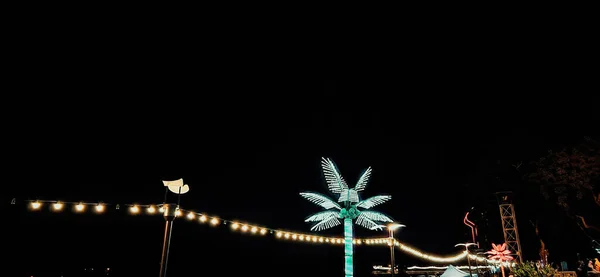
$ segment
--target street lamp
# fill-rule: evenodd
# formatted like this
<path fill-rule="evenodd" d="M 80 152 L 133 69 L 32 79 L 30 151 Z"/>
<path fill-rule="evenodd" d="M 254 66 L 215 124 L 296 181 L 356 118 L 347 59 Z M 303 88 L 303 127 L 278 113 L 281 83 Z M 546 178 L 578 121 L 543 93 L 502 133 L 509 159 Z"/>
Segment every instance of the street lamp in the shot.
<path fill-rule="evenodd" d="M 469 252 L 468 247 L 472 245 L 478 245 L 475 243 L 458 243 L 460 244 L 456 244 L 455 247 L 460 246 L 464 246 L 467 253 L 466 257 L 467 257 L 469 272 L 470 277 L 473 277 L 472 274 L 471 266 L 470 261 Z"/>
<path fill-rule="evenodd" d="M 389 237 L 390 243 L 389 241 L 390 251 L 390 259 L 391 265 L 390 263 L 391 271 L 390 269 L 391 275 L 393 277 L 395 276 L 395 265 L 394 246 L 395 242 L 394 237 L 394 231 L 399 228 L 402 227 L 406 227 L 405 225 L 396 223 L 391 223 L 386 226 L 384 225 L 377 225 L 370 228 L 372 230 L 378 229 L 387 228 L 389 232 Z"/>
<path fill-rule="evenodd" d="M 163 246 L 161 258 L 160 269 L 160 277 L 166 277 L 167 268 L 170 245 L 172 230 L 173 226 L 173 222 L 179 210 L 180 197 L 189 191 L 189 186 L 183 183 L 183 179 L 180 179 L 172 181 L 163 181 L 164 187 L 166 188 L 165 193 L 165 198 L 164 203 L 162 208 L 164 212 L 165 224 L 165 230 L 163 242 Z M 166 203 L 167 199 L 167 195 L 168 191 L 177 194 L 178 200 L 176 205 Z"/>
<path fill-rule="evenodd" d="M 388 229 L 389 235 L 390 257 L 390 264 L 391 270 L 390 268 L 391 276 L 394 277 L 395 275 L 395 261 L 394 248 L 395 244 L 394 233 L 395 230 L 401 227 L 406 227 L 405 225 L 397 223 L 391 223 L 386 226 L 387 225 L 377 225 L 372 227 L 371 230 L 386 228 Z"/>
<path fill-rule="evenodd" d="M 396 223 L 392 223 L 387 226 L 387 227 L 389 231 L 390 246 L 390 250 L 391 270 L 391 276 L 394 277 L 395 275 L 395 263 L 394 248 L 395 244 L 394 233 L 395 230 L 401 227 L 405 227 L 405 225 Z"/>

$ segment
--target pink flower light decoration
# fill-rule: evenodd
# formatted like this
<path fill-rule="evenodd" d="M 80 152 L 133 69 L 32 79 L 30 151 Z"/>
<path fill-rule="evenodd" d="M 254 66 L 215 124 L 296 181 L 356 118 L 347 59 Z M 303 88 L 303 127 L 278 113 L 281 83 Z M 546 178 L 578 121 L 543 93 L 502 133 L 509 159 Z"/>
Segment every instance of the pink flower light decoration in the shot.
<path fill-rule="evenodd" d="M 513 257 L 508 255 L 512 252 L 511 251 L 506 249 L 507 247 L 506 242 L 501 245 L 497 245 L 493 243 L 492 244 L 492 250 L 486 252 L 486 254 L 490 254 L 489 258 L 495 260 L 499 260 L 500 262 L 504 262 L 513 260 Z M 505 277 L 505 274 L 503 264 L 499 267 L 501 268 L 502 276 Z"/>
<path fill-rule="evenodd" d="M 507 247 L 506 243 L 499 245 L 492 243 L 492 250 L 486 252 L 486 254 L 490 254 L 489 258 L 491 259 L 498 260 L 502 262 L 509 261 L 513 260 L 513 257 L 508 254 L 511 254 L 511 251 L 506 249 Z"/>

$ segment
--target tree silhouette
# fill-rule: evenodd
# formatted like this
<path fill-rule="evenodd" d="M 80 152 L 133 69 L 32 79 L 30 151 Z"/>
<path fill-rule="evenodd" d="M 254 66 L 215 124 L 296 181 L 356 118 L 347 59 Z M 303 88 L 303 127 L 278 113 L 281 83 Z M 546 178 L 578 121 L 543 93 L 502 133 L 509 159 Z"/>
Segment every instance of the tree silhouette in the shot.
<path fill-rule="evenodd" d="M 567 210 L 571 208 L 572 199 L 580 200 L 591 197 L 596 205 L 600 207 L 600 193 L 596 190 L 598 177 L 600 176 L 600 144 L 587 136 L 584 143 L 573 147 L 565 148 L 559 151 L 551 151 L 546 155 L 533 162 L 534 171 L 527 176 L 529 180 L 540 185 L 540 190 L 542 194 L 547 200 L 552 199 L 560 206 Z"/>

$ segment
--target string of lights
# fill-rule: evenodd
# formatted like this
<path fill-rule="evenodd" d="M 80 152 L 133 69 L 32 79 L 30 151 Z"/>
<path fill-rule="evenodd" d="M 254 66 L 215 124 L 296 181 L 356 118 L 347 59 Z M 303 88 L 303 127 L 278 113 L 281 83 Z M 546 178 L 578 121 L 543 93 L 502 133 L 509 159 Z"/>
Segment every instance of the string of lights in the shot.
<path fill-rule="evenodd" d="M 429 270 L 431 269 L 444 270 L 448 268 L 448 266 L 411 266 L 406 268 L 409 270 Z M 471 266 L 471 268 L 478 269 L 488 269 L 492 267 L 493 266 Z M 470 267 L 468 266 L 454 266 L 455 268 L 460 269 L 467 269 Z M 376 269 L 378 269 L 374 267 L 376 266 L 373 267 Z"/>
<path fill-rule="evenodd" d="M 185 209 L 177 208 L 175 216 L 180 218 L 184 218 L 189 221 L 194 221 L 212 226 L 228 225 L 231 230 L 254 235 L 274 235 L 277 239 L 284 240 L 312 243 L 339 245 L 344 245 L 344 241 L 343 237 L 337 237 L 321 236 L 305 233 L 265 227 L 260 225 L 225 219 L 217 216 Z M 39 211 L 49 204 L 51 211 L 57 212 L 64 211 L 69 205 L 75 213 L 81 213 L 91 210 L 95 213 L 102 213 L 106 211 L 108 207 L 114 207 L 114 209 L 119 210 L 123 207 L 132 215 L 146 214 L 151 215 L 162 215 L 169 206 L 163 203 L 155 204 L 112 204 L 101 202 L 71 202 L 55 200 L 26 200 L 30 209 L 34 211 Z M 466 250 L 454 256 L 442 257 L 421 252 L 418 250 L 394 239 L 394 245 L 404 252 L 425 260 L 438 263 L 453 263 L 464 259 L 468 256 Z M 390 245 L 390 238 L 386 237 L 376 237 L 374 238 L 355 238 L 352 242 L 356 245 Z M 497 261 L 474 255 L 469 255 L 470 259 L 493 264 L 500 264 Z M 11 204 L 16 204 L 16 200 L 12 199 Z"/>

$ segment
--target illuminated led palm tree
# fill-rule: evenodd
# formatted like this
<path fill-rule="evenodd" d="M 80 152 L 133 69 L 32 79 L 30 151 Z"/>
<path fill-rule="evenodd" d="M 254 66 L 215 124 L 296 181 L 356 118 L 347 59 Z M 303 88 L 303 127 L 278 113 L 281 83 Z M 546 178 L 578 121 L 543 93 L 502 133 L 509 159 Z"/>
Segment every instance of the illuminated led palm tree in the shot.
<path fill-rule="evenodd" d="M 308 217 L 305 222 L 318 222 L 312 226 L 311 231 L 319 231 L 334 227 L 340 224 L 340 219 L 344 220 L 345 268 L 345 277 L 353 277 L 353 220 L 356 219 L 356 224 L 371 230 L 380 229 L 386 226 L 379 224 L 382 222 L 393 222 L 393 220 L 384 214 L 378 212 L 365 210 L 390 200 L 392 196 L 386 195 L 375 196 L 364 200 L 360 200 L 358 193 L 364 190 L 369 180 L 371 173 L 370 167 L 365 170 L 354 187 L 350 189 L 336 167 L 336 166 L 330 159 L 322 158 L 322 165 L 323 173 L 330 191 L 339 196 L 337 202 L 322 194 L 310 192 L 306 192 L 300 193 L 301 196 L 327 210 L 319 212 Z"/>
<path fill-rule="evenodd" d="M 498 245 L 492 243 L 492 250 L 486 252 L 486 254 L 490 254 L 489 258 L 493 260 L 497 260 L 501 262 L 500 266 L 501 268 L 502 276 L 504 277 L 505 275 L 503 263 L 504 262 L 510 261 L 514 259 L 511 255 L 510 257 L 511 251 L 507 249 L 507 244 L 505 243 Z"/>

